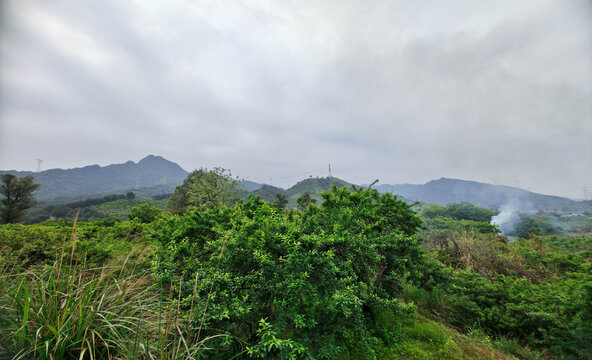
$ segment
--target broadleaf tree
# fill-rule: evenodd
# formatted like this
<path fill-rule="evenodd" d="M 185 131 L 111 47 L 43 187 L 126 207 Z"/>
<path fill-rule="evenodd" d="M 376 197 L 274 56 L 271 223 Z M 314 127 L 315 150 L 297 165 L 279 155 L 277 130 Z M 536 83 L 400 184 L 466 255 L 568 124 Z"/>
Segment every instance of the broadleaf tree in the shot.
<path fill-rule="evenodd" d="M 22 219 L 26 213 L 26 210 L 35 205 L 37 202 L 32 193 L 41 185 L 33 183 L 33 177 L 31 176 L 24 177 L 19 179 L 15 175 L 9 174 L 5 174 L 0 177 L 2 184 L 0 187 L 0 195 L 2 198 L 0 201 L 0 223 L 15 223 Z"/>
<path fill-rule="evenodd" d="M 233 178 L 229 170 L 218 167 L 211 170 L 205 168 L 201 168 L 190 173 L 182 185 L 177 186 L 168 203 L 170 211 L 175 214 L 182 214 L 192 207 L 198 209 L 203 206 L 209 209 L 224 205 L 230 206 L 237 202 L 239 198 L 239 182 L 237 178 Z"/>

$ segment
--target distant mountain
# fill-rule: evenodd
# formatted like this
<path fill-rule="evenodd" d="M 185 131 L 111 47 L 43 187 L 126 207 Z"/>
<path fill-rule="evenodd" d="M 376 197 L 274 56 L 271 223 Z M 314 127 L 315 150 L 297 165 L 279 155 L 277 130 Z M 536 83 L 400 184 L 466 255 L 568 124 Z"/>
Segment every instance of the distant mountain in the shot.
<path fill-rule="evenodd" d="M 114 164 L 103 167 L 95 165 L 71 169 L 53 169 L 40 172 L 4 171 L 0 170 L 0 174 L 11 173 L 18 177 L 33 176 L 35 182 L 42 184 L 35 194 L 38 200 L 43 202 L 62 203 L 110 194 L 134 191 L 137 197 L 150 197 L 163 194 L 170 194 L 189 174 L 177 164 L 158 156 L 150 155 L 135 163 L 131 161 L 121 164 Z M 538 194 L 514 187 L 494 185 L 472 181 L 444 178 L 420 185 L 412 184 L 391 185 L 387 184 L 374 186 L 379 192 L 393 192 L 406 201 L 445 204 L 464 201 L 492 209 L 507 207 L 522 211 L 545 210 L 575 211 L 592 210 L 592 201 L 576 201 L 561 197 Z M 320 192 L 329 190 L 332 184 L 341 187 L 353 185 L 336 177 L 315 178 L 311 177 L 300 181 L 289 189 L 285 189 L 246 180 L 240 182 L 244 198 L 249 194 L 259 196 L 265 201 L 274 202 L 278 193 L 288 197 L 288 207 L 295 207 L 300 196 L 308 193 L 320 203 Z"/>
<path fill-rule="evenodd" d="M 18 177 L 33 176 L 35 182 L 41 184 L 35 195 L 39 201 L 59 200 L 66 201 L 73 199 L 111 193 L 118 193 L 135 190 L 139 190 L 144 195 L 162 193 L 172 193 L 175 187 L 183 182 L 188 173 L 177 164 L 158 156 L 150 155 L 135 163 L 131 161 L 121 164 L 115 164 L 102 167 L 98 165 L 93 165 L 80 168 L 68 169 L 53 169 L 40 172 L 0 171 L 0 174 L 10 173 Z"/>
<path fill-rule="evenodd" d="M 386 184 L 374 187 L 381 192 L 392 192 L 401 196 L 409 201 L 417 201 L 425 203 L 437 203 L 443 205 L 458 202 L 469 202 L 476 205 L 488 208 L 495 209 L 508 206 L 520 211 L 547 210 L 572 211 L 580 211 L 592 208 L 592 201 L 576 201 L 561 197 L 539 194 L 513 187 L 507 186 L 494 185 L 472 181 L 444 178 L 433 180 L 421 185 L 408 184 L 390 185 Z"/>
<path fill-rule="evenodd" d="M 281 194 L 286 196 L 286 190 L 282 188 L 276 187 L 271 185 L 263 184 L 260 188 L 248 193 L 248 195 L 258 196 L 262 199 L 269 202 L 273 202 L 277 200 L 276 194 Z"/>
<path fill-rule="evenodd" d="M 264 185 L 262 184 L 247 180 L 241 180 L 240 182 L 240 186 L 244 191 L 251 192 L 259 189 Z"/>
<path fill-rule="evenodd" d="M 320 178 L 316 178 L 310 178 L 300 181 L 296 184 L 287 190 L 286 192 L 289 197 L 296 196 L 300 196 L 307 192 L 312 195 L 317 194 L 322 191 L 326 191 L 330 189 L 332 184 L 338 187 L 342 187 L 352 185 L 352 184 L 338 178 L 334 177 L 328 177 Z"/>

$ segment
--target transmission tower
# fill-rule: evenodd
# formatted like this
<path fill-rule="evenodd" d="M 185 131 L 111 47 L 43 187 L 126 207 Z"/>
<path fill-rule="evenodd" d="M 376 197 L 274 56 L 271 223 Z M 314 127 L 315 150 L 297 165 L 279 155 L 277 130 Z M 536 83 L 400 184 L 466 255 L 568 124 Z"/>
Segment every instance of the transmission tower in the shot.
<path fill-rule="evenodd" d="M 44 160 L 40 159 L 36 159 L 38 163 L 37 166 L 37 172 L 40 172 L 41 171 L 41 167 Z"/>
<path fill-rule="evenodd" d="M 590 191 L 589 191 L 587 186 L 582 186 L 583 196 L 584 194 L 584 200 L 591 200 L 590 193 Z"/>
<path fill-rule="evenodd" d="M 329 163 L 328 168 L 328 176 L 330 180 L 332 177 L 331 169 L 331 165 Z"/>

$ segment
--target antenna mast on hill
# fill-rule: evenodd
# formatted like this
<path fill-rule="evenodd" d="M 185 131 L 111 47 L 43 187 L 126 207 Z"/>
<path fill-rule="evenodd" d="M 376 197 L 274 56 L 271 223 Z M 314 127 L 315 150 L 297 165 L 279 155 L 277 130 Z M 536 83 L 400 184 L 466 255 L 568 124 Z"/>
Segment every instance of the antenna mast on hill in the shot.
<path fill-rule="evenodd" d="M 330 180 L 332 178 L 331 167 L 329 163 L 328 168 L 328 176 Z"/>
<path fill-rule="evenodd" d="M 37 168 L 37 172 L 40 172 L 41 170 L 41 166 L 44 160 L 40 159 L 36 159 L 38 163 Z"/>

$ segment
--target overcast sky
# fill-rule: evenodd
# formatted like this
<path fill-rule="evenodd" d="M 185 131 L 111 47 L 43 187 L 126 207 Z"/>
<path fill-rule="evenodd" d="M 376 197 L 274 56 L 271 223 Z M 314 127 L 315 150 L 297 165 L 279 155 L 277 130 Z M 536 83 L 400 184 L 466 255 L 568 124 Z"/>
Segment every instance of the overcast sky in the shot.
<path fill-rule="evenodd" d="M 326 177 L 329 163 L 335 176 L 357 183 L 422 183 L 442 176 L 522 187 L 536 192 L 582 198 L 584 185 L 592 192 L 592 2 L 588 0 L 428 1 L 265 1 L 137 0 L 65 1 L 1 0 L 0 35 L 0 169 L 37 170 L 37 159 L 43 159 L 42 169 L 67 168 L 137 161 L 149 154 L 160 155 L 188 169 L 221 166 L 244 178 L 286 187 L 309 175 Z"/>

